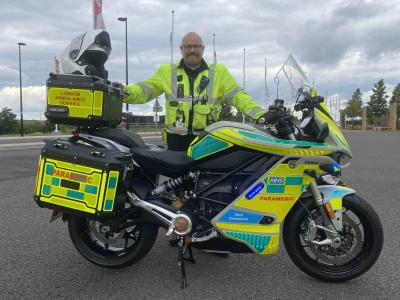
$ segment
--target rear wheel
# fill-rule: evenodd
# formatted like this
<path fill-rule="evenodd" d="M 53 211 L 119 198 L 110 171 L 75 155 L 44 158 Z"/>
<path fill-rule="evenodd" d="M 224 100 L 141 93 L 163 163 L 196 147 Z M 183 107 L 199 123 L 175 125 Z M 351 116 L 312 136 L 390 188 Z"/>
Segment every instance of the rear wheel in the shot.
<path fill-rule="evenodd" d="M 152 224 L 139 224 L 123 229 L 119 232 L 115 233 L 111 232 L 108 226 L 97 221 L 74 216 L 70 216 L 68 220 L 68 227 L 70 236 L 73 243 L 82 256 L 91 262 L 102 267 L 111 268 L 121 268 L 133 264 L 145 256 L 151 249 L 157 237 L 158 231 L 158 227 Z"/>
<path fill-rule="evenodd" d="M 340 247 L 335 247 L 326 245 L 322 246 L 307 242 L 307 236 L 310 232 L 310 226 L 312 220 L 316 224 L 322 225 L 322 220 L 317 207 L 312 199 L 308 199 L 304 202 L 304 207 L 299 202 L 297 205 L 286 218 L 283 228 L 283 236 L 285 247 L 292 261 L 304 272 L 311 276 L 324 281 L 337 282 L 350 280 L 359 276 L 370 269 L 379 257 L 383 244 L 383 231 L 381 223 L 378 216 L 369 204 L 359 196 L 355 194 L 344 196 L 343 203 L 343 229 L 339 234 L 341 242 Z M 318 242 L 326 238 L 324 230 L 318 229 L 315 238 Z"/>

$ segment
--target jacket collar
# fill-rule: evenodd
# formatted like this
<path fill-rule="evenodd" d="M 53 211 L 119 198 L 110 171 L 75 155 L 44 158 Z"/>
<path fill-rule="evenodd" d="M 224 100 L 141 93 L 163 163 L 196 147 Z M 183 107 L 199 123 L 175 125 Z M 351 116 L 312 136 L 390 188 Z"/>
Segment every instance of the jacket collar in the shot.
<path fill-rule="evenodd" d="M 194 70 L 187 68 L 187 66 L 185 64 L 183 59 L 181 59 L 179 63 L 178 68 L 183 68 L 187 74 L 193 73 L 197 73 L 197 74 L 205 70 L 208 70 L 209 68 L 208 64 L 207 64 L 204 59 L 201 60 L 201 64 L 200 67 Z"/>

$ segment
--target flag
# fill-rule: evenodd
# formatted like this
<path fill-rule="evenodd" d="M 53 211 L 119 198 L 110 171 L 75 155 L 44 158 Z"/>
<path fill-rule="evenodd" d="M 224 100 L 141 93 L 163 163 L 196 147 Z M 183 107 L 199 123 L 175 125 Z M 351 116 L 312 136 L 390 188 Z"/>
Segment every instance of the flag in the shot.
<path fill-rule="evenodd" d="M 54 63 L 55 69 L 55 73 L 59 74 L 60 72 L 60 63 L 58 59 L 56 58 L 58 57 L 54 57 Z"/>
<path fill-rule="evenodd" d="M 106 30 L 102 14 L 102 0 L 93 0 L 93 28 L 95 29 L 99 29 Z"/>

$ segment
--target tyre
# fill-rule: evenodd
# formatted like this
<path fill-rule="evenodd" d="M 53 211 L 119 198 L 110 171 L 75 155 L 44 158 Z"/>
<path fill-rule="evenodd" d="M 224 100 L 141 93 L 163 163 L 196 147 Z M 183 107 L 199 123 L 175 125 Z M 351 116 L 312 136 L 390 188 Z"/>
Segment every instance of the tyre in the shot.
<path fill-rule="evenodd" d="M 361 275 L 372 267 L 377 260 L 381 252 L 383 244 L 383 232 L 382 225 L 377 215 L 370 205 L 362 198 L 355 194 L 344 196 L 342 204 L 343 206 L 343 230 L 339 232 L 341 243 L 339 247 L 317 245 L 310 242 L 306 242 L 307 236 L 310 232 L 310 221 L 313 220 L 315 224 L 322 225 L 322 220 L 318 208 L 315 204 L 313 199 L 305 199 L 303 203 L 298 202 L 286 218 L 283 228 L 283 238 L 285 247 L 292 261 L 304 272 L 311 276 L 324 281 L 333 282 L 339 282 L 353 279 Z M 320 241 L 326 238 L 325 231 L 318 228 L 314 240 Z"/>
<path fill-rule="evenodd" d="M 70 216 L 68 220 L 68 228 L 71 239 L 74 245 L 81 255 L 91 262 L 99 266 L 107 268 L 122 268 L 133 264 L 143 258 L 151 249 L 157 237 L 158 231 L 158 226 L 151 224 L 144 224 L 134 225 L 124 229 L 117 233 L 112 233 L 107 226 L 97 221 L 74 216 Z"/>

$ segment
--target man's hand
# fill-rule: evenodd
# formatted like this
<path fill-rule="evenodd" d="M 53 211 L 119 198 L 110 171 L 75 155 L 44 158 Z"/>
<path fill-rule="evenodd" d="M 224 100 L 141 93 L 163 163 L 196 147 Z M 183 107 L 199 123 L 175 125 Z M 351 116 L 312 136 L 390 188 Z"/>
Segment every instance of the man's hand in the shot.
<path fill-rule="evenodd" d="M 262 124 L 272 124 L 276 123 L 279 120 L 288 120 L 292 118 L 292 117 L 288 112 L 280 111 L 268 111 L 257 120 L 256 123 L 261 125 Z"/>
<path fill-rule="evenodd" d="M 130 95 L 127 91 L 127 89 L 125 85 L 119 82 L 112 82 L 112 85 L 117 88 L 121 90 L 121 92 L 122 90 L 125 97 L 130 96 Z"/>

